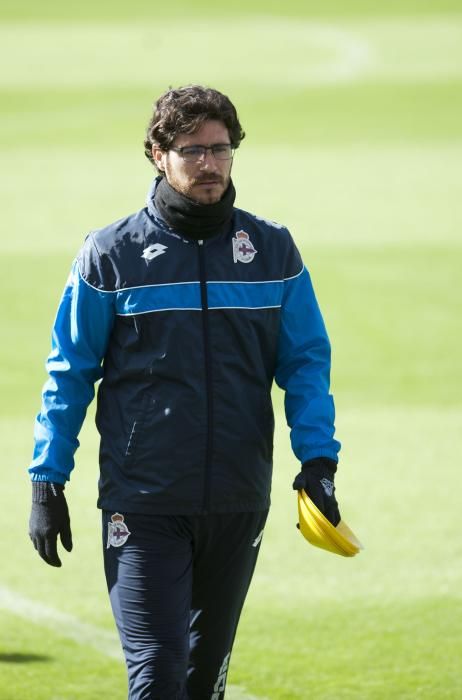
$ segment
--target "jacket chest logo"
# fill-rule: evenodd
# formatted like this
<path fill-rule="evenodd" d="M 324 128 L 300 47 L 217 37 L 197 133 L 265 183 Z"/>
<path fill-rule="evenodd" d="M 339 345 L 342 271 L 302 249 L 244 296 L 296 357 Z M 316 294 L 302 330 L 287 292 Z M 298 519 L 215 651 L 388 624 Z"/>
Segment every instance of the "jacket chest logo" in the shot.
<path fill-rule="evenodd" d="M 148 246 L 148 247 L 144 249 L 141 257 L 149 261 L 165 253 L 168 247 L 159 243 L 155 243 L 157 244 L 152 244 Z"/>
<path fill-rule="evenodd" d="M 233 248 L 233 257 L 234 263 L 240 262 L 245 263 L 251 263 L 257 253 L 257 251 L 250 240 L 249 236 L 243 229 L 236 232 L 235 236 L 232 240 Z"/>

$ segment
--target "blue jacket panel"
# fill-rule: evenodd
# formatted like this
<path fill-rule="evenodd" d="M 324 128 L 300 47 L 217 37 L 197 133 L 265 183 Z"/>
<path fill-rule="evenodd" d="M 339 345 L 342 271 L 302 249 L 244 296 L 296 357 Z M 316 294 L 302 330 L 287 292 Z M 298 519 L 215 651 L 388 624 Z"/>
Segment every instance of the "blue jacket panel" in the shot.
<path fill-rule="evenodd" d="M 146 209 L 89 235 L 73 266 L 54 324 L 52 350 L 47 363 L 49 379 L 44 388 L 42 407 L 36 422 L 34 459 L 30 468 L 32 479 L 65 482 L 70 474 L 79 431 L 99 378 L 96 423 L 101 437 L 99 507 L 137 512 L 183 514 L 267 509 L 271 485 L 274 420 L 270 394 L 273 378 L 285 391 L 285 405 L 294 453 L 302 461 L 322 455 L 336 460 L 340 445 L 334 438 L 334 406 L 329 392 L 330 346 L 308 273 L 287 229 L 235 208 L 230 231 L 199 243 L 165 226 L 149 198 Z"/>

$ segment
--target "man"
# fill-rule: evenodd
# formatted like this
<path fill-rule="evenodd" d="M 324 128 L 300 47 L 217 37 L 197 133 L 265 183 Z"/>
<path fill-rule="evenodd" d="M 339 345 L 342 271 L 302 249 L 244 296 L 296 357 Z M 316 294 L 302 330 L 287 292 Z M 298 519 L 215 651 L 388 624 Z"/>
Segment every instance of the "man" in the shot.
<path fill-rule="evenodd" d="M 144 152 L 159 172 L 143 210 L 89 235 L 73 266 L 57 315 L 42 406 L 36 425 L 36 449 L 30 470 L 33 490 L 30 536 L 41 557 L 51 566 L 62 566 L 57 551 L 57 535 L 68 552 L 72 547 L 69 517 L 63 490 L 72 469 L 77 436 L 100 378 L 96 423 L 101 436 L 98 506 L 102 509 L 104 559 L 108 589 L 127 664 L 130 700 L 223 699 L 230 657 L 239 617 L 255 566 L 270 501 L 274 421 L 270 394 L 273 378 L 284 389 L 293 450 L 303 466 L 293 488 L 305 488 L 322 512 L 336 525 L 340 519 L 333 486 L 339 444 L 334 438 L 334 406 L 329 392 L 330 346 L 307 271 L 287 229 L 234 207 L 235 192 L 231 177 L 233 154 L 244 136 L 235 108 L 226 96 L 215 90 L 195 85 L 167 91 L 157 102 L 147 132 Z"/>

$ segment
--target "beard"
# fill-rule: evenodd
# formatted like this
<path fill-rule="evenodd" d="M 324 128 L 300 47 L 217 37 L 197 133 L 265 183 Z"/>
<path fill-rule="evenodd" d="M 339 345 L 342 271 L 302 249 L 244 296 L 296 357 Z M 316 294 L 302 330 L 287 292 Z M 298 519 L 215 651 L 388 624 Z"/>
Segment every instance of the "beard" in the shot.
<path fill-rule="evenodd" d="M 199 173 L 195 176 L 188 177 L 185 173 L 178 174 L 167 162 L 164 174 L 168 182 L 176 191 L 192 200 L 202 204 L 213 204 L 219 201 L 229 186 L 231 174 L 231 168 L 226 176 L 219 172 L 210 171 Z"/>

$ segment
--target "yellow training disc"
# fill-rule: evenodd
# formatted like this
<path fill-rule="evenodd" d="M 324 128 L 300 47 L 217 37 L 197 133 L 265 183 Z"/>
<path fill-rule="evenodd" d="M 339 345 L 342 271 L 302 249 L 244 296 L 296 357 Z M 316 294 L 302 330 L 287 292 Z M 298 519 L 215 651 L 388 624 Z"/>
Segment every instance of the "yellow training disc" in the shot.
<path fill-rule="evenodd" d="M 335 528 L 330 522 L 321 512 L 307 495 L 305 491 L 301 490 L 298 493 L 298 502 L 299 522 L 300 530 L 305 538 L 313 545 L 342 556 L 351 557 L 356 555 L 363 547 L 354 534 L 343 520 Z"/>

